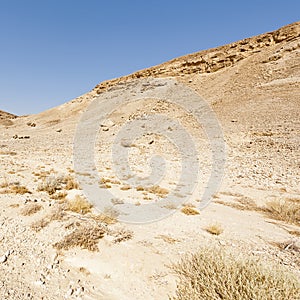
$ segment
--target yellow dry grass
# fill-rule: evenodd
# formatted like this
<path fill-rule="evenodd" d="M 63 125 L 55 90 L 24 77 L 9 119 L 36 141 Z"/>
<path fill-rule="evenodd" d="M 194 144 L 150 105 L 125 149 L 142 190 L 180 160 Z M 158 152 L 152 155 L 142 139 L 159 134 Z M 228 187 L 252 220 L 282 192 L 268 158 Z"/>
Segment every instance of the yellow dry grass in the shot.
<path fill-rule="evenodd" d="M 77 196 L 73 199 L 68 201 L 67 208 L 67 210 L 78 213 L 82 214 L 86 214 L 91 212 L 92 206 L 92 204 L 90 203 L 84 198 L 78 195 L 75 195 Z"/>
<path fill-rule="evenodd" d="M 198 215 L 201 213 L 198 210 L 190 206 L 184 206 L 181 210 L 181 212 L 187 215 Z"/>
<path fill-rule="evenodd" d="M 54 244 L 54 247 L 58 249 L 59 250 L 67 250 L 74 247 L 78 247 L 92 251 L 98 251 L 98 245 L 97 245 L 99 240 L 105 236 L 106 230 L 102 227 L 95 224 L 93 225 L 86 225 L 78 228 L 74 231 L 66 236 L 63 240 Z"/>
<path fill-rule="evenodd" d="M 38 212 L 43 208 L 40 204 L 34 203 L 28 203 L 30 204 L 26 204 L 24 208 L 21 209 L 21 214 L 24 216 L 29 216 L 34 214 Z"/>
<path fill-rule="evenodd" d="M 172 265 L 172 268 L 178 279 L 176 295 L 170 299 L 177 300 L 205 300 L 209 299 L 238 300 L 245 300 L 262 299 L 266 300 L 289 299 L 293 300 L 300 299 L 300 283 L 295 276 L 282 266 L 271 263 L 266 264 L 260 261 L 248 258 L 237 258 L 231 254 L 225 252 L 220 248 L 202 248 L 195 254 L 185 256 L 179 263 Z"/>
<path fill-rule="evenodd" d="M 205 230 L 211 234 L 214 235 L 220 235 L 224 231 L 221 225 L 217 223 L 213 224 L 212 224 L 206 227 Z"/>

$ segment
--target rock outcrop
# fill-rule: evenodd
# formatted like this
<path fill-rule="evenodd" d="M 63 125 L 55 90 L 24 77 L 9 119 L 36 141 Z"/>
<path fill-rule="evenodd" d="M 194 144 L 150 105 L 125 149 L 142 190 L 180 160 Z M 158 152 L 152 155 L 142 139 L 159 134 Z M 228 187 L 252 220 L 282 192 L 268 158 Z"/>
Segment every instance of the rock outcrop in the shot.
<path fill-rule="evenodd" d="M 238 62 L 254 54 L 262 51 L 262 49 L 281 43 L 283 46 L 283 50 L 285 44 L 294 40 L 295 42 L 293 48 L 300 48 L 300 43 L 299 39 L 300 35 L 300 22 L 296 22 L 281 28 L 273 32 L 270 32 L 222 46 L 216 48 L 198 52 L 177 58 L 165 63 L 122 77 L 102 82 L 96 86 L 92 92 L 95 94 L 99 94 L 115 84 L 126 81 L 131 79 L 149 77 L 168 77 L 198 73 L 212 73 L 234 65 Z M 271 61 L 280 58 L 281 53 L 279 53 L 270 58 Z"/>

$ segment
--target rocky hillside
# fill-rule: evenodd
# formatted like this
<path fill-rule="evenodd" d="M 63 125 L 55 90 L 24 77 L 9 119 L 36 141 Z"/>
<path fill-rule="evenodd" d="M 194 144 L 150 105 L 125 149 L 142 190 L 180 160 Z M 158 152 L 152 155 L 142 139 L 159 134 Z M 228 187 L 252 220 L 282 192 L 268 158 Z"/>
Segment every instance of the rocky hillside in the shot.
<path fill-rule="evenodd" d="M 281 28 L 275 31 L 249 38 L 223 46 L 203 51 L 177 58 L 163 64 L 139 71 L 127 76 L 104 82 L 97 85 L 93 91 L 98 93 L 117 83 L 129 80 L 134 78 L 153 77 L 172 77 L 183 76 L 186 74 L 199 74 L 216 72 L 227 67 L 230 67 L 243 60 L 268 48 L 279 44 L 283 46 L 288 42 L 295 41 L 295 43 L 290 47 L 283 49 L 268 59 L 271 61 L 276 61 L 284 55 L 284 52 L 292 51 L 300 48 L 300 43 L 299 39 L 300 33 L 300 21 Z"/>
<path fill-rule="evenodd" d="M 8 126 L 13 124 L 13 121 L 12 120 L 17 118 L 17 116 L 0 110 L 0 124 L 3 125 Z"/>

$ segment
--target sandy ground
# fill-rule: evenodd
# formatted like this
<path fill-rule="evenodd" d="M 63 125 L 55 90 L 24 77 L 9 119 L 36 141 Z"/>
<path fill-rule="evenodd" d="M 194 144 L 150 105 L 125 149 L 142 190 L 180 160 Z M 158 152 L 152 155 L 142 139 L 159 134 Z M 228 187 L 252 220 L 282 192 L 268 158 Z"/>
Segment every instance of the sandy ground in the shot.
<path fill-rule="evenodd" d="M 56 210 L 63 210 L 66 201 L 84 193 L 81 188 L 67 190 L 67 199 L 55 200 L 45 191 L 39 191 L 39 187 L 48 178 L 62 175 L 81 176 L 74 171 L 73 145 L 76 127 L 83 112 L 96 94 L 92 92 L 69 103 L 41 114 L 17 118 L 1 124 L 0 145 L 1 183 L 0 244 L 0 299 L 167 299 L 176 290 L 176 279 L 170 268 L 171 263 L 178 261 L 185 253 L 193 252 L 205 245 L 218 245 L 243 256 L 251 256 L 282 264 L 300 278 L 300 256 L 296 246 L 282 249 L 275 244 L 299 245 L 299 225 L 276 220 L 259 211 L 243 209 L 249 202 L 263 207 L 268 201 L 290 199 L 300 202 L 300 146 L 300 95 L 300 39 L 296 38 L 266 47 L 231 65 L 212 73 L 179 72 L 172 78 L 196 91 L 210 106 L 215 113 L 222 129 L 226 146 L 226 160 L 225 173 L 219 190 L 214 193 L 213 200 L 208 207 L 196 215 L 185 215 L 179 206 L 167 208 L 174 213 L 160 221 L 147 224 L 130 224 L 119 222 L 107 225 L 101 223 L 105 228 L 105 234 L 98 244 L 99 251 L 90 251 L 76 247 L 65 250 L 57 250 L 53 245 L 63 239 L 66 235 L 87 225 L 98 223 L 91 215 L 65 211 L 63 217 L 53 220 L 37 232 L 31 227 L 34 222 L 44 219 Z M 95 165 L 104 189 L 108 189 L 118 200 L 111 205 L 117 210 L 124 203 L 131 203 L 136 206 L 159 201 L 161 197 L 158 192 L 138 191 L 115 171 L 111 158 L 112 144 L 125 123 L 145 116 L 163 114 L 179 122 L 193 137 L 198 152 L 202 175 L 194 192 L 187 197 L 183 197 L 183 201 L 198 208 L 211 166 L 211 149 L 203 129 L 193 118 L 179 107 L 151 99 L 133 105 L 125 103 L 109 116 L 109 122 L 100 128 L 95 146 Z M 142 136 L 129 146 L 129 164 L 132 172 L 142 177 L 150 174 L 149 159 L 155 154 L 162 155 L 168 163 L 167 173 L 159 185 L 170 194 L 176 187 L 180 165 L 180 152 L 162 135 L 152 134 Z M 211 235 L 204 228 L 216 223 L 224 230 L 220 235 Z M 23 194 L 10 192 L 9 188 L 14 185 L 25 186 L 31 192 Z M 29 216 L 23 209 L 35 203 L 43 208 Z M 125 83 L 117 90 L 121 97 L 130 87 L 130 83 Z M 89 174 L 80 174 L 92 179 Z"/>

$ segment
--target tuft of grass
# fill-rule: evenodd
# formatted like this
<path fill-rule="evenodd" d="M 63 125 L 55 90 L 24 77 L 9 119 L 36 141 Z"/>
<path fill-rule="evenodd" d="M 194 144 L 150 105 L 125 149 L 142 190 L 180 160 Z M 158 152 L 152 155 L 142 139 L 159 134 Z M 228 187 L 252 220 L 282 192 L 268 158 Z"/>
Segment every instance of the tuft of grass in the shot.
<path fill-rule="evenodd" d="M 66 236 L 63 240 L 54 244 L 53 246 L 59 250 L 67 250 L 74 247 L 79 247 L 83 249 L 86 249 L 90 251 L 98 251 L 98 245 L 97 245 L 99 240 L 104 237 L 106 231 L 103 227 L 93 224 L 95 225 L 86 225 L 82 227 L 78 228 L 74 231 Z"/>
<path fill-rule="evenodd" d="M 212 224 L 206 227 L 205 230 L 211 234 L 214 235 L 220 235 L 224 231 L 221 225 L 216 223 L 214 224 Z"/>
<path fill-rule="evenodd" d="M 222 248 L 202 248 L 195 254 L 186 255 L 180 262 L 171 266 L 173 272 L 177 275 L 178 279 L 176 295 L 169 299 L 178 300 L 205 300 L 209 299 L 238 300 L 243 300 L 262 299 L 266 300 L 285 299 L 299 299 L 300 295 L 300 283 L 294 274 L 290 273 L 282 266 L 271 263 L 267 265 L 263 262 L 248 258 L 237 258 L 221 249 Z"/>
<path fill-rule="evenodd" d="M 27 188 L 27 187 L 19 185 L 13 185 L 11 186 L 10 187 L 10 191 L 11 193 L 23 195 L 27 193 L 31 194 L 31 193 Z"/>
<path fill-rule="evenodd" d="M 113 241 L 113 243 L 120 243 L 126 241 L 127 241 L 133 238 L 133 234 L 134 235 L 132 231 L 127 230 L 123 228 L 113 232 L 109 233 L 116 238 Z"/>
<path fill-rule="evenodd" d="M 67 192 L 63 191 L 61 192 L 57 192 L 59 193 L 52 194 L 50 198 L 54 200 L 64 200 L 66 198 L 67 194 Z"/>
<path fill-rule="evenodd" d="M 117 223 L 117 219 L 114 217 L 104 214 L 97 214 L 99 215 L 95 215 L 91 217 L 96 221 L 107 224 L 108 225 L 116 224 Z"/>
<path fill-rule="evenodd" d="M 198 215 L 200 214 L 198 210 L 190 206 L 184 206 L 181 210 L 181 212 L 187 215 Z"/>
<path fill-rule="evenodd" d="M 274 219 L 298 225 L 300 224 L 300 201 L 294 201 L 294 199 L 287 199 L 280 201 L 281 200 L 276 200 L 267 202 L 263 210 L 267 216 L 268 216 Z"/>
<path fill-rule="evenodd" d="M 139 191 L 145 191 L 145 188 L 144 187 L 139 185 L 139 186 L 136 187 L 136 190 Z"/>
<path fill-rule="evenodd" d="M 125 191 L 132 189 L 131 188 L 131 186 L 129 185 L 125 185 L 121 187 L 120 190 Z"/>
<path fill-rule="evenodd" d="M 34 203 L 31 203 L 27 204 L 23 209 L 22 207 L 21 214 L 24 216 L 29 216 L 34 214 L 38 212 L 43 208 L 40 204 Z"/>
<path fill-rule="evenodd" d="M 67 176 L 63 178 L 63 183 L 65 184 L 65 188 L 66 190 L 79 189 L 79 185 L 72 176 Z"/>
<path fill-rule="evenodd" d="M 86 214 L 91 212 L 92 207 L 93 207 L 91 203 L 90 203 L 84 198 L 78 195 L 76 195 L 76 196 L 73 200 L 69 200 L 68 203 L 67 210 L 78 213 L 82 214 Z"/>
<path fill-rule="evenodd" d="M 254 211 L 262 213 L 271 218 L 276 220 L 285 221 L 283 222 L 299 225 L 300 223 L 300 198 L 288 198 L 280 200 L 278 199 L 267 202 L 265 206 L 261 207 L 257 206 L 255 202 L 251 199 L 246 197 L 242 197 L 235 202 L 226 202 L 219 200 L 215 201 L 215 203 L 221 204 L 241 210 L 245 210 Z"/>
<path fill-rule="evenodd" d="M 169 193 L 169 191 L 168 190 L 157 185 L 155 185 L 150 187 L 145 189 L 145 190 L 162 198 L 165 198 Z"/>
<path fill-rule="evenodd" d="M 32 223 L 31 226 L 31 227 L 34 231 L 38 232 L 47 226 L 53 221 L 60 221 L 64 220 L 65 214 L 65 213 L 63 210 L 61 205 L 58 205 L 52 209 L 51 213 L 45 217 Z"/>
<path fill-rule="evenodd" d="M 50 220 L 45 218 L 38 220 L 32 223 L 30 227 L 35 231 L 38 232 L 40 231 L 47 226 L 50 222 Z"/>
<path fill-rule="evenodd" d="M 55 177 L 47 177 L 38 187 L 38 191 L 44 191 L 48 193 L 50 195 L 52 195 L 56 193 L 56 191 L 61 189 L 61 183 L 59 179 Z"/>
<path fill-rule="evenodd" d="M 43 178 L 43 182 L 38 186 L 38 191 L 44 191 L 51 195 L 55 194 L 57 191 L 65 189 L 66 190 L 79 189 L 79 185 L 78 184 L 72 176 L 68 175 L 66 176 L 57 176 L 59 177 L 54 176 L 46 177 L 41 177 Z"/>

